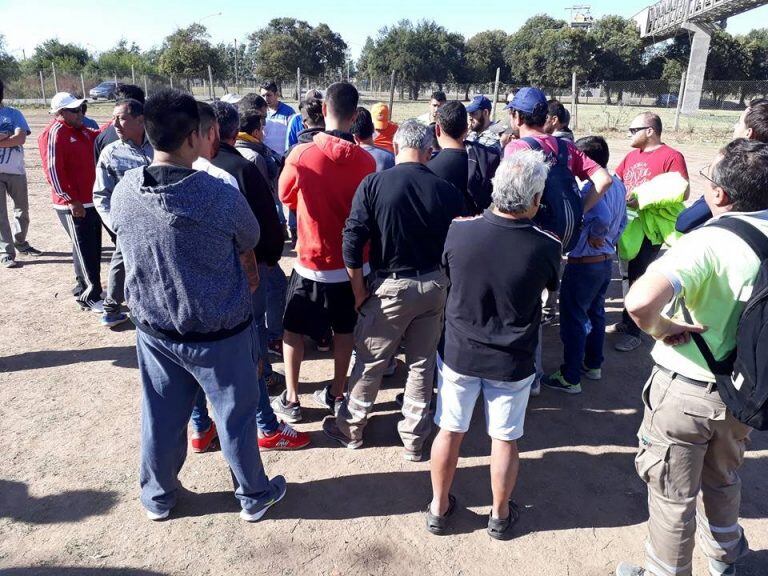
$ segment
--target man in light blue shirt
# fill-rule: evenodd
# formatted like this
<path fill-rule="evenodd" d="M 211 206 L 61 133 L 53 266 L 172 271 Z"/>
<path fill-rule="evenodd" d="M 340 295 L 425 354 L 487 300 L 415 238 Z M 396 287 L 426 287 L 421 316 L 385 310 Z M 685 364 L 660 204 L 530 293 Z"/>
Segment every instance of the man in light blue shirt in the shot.
<path fill-rule="evenodd" d="M 560 333 L 564 351 L 564 361 L 559 371 L 543 378 L 542 383 L 549 388 L 576 395 L 581 392 L 580 380 L 582 375 L 591 380 L 600 380 L 605 332 L 605 295 L 611 280 L 613 260 L 618 240 L 626 224 L 626 190 L 621 180 L 614 176 L 613 183 L 594 207 L 585 213 L 582 230 L 577 245 L 568 254 L 568 261 L 563 275 L 560 292 Z M 577 140 L 576 147 L 602 167 L 606 168 L 609 156 L 608 145 L 602 137 L 591 136 Z M 581 192 L 585 199 L 593 185 L 589 181 Z"/>
<path fill-rule="evenodd" d="M 4 85 L 0 79 L 0 265 L 9 268 L 17 267 L 16 253 L 39 256 L 42 252 L 32 247 L 26 240 L 29 223 L 28 192 L 25 169 L 23 145 L 31 131 L 22 113 L 17 109 L 3 105 Z M 6 203 L 6 193 L 13 202 L 14 216 L 13 224 L 9 224 Z"/>
<path fill-rule="evenodd" d="M 291 117 L 295 114 L 295 110 L 291 107 L 279 100 L 277 85 L 274 81 L 270 81 L 261 85 L 260 93 L 267 103 L 267 122 L 265 130 L 265 138 L 264 143 L 277 154 L 282 156 L 286 149 L 286 136 L 288 129 L 288 124 Z"/>

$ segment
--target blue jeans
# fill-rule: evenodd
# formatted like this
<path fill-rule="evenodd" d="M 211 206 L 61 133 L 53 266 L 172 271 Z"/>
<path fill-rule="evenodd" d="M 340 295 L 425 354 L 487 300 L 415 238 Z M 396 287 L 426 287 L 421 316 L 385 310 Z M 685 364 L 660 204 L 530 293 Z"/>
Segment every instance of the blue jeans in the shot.
<path fill-rule="evenodd" d="M 221 341 L 194 343 L 180 343 L 153 337 L 137 330 L 137 355 L 142 387 L 141 450 L 140 477 L 141 501 L 146 510 L 160 514 L 175 507 L 179 485 L 178 476 L 187 454 L 187 423 L 198 393 L 201 387 L 215 409 L 222 452 L 230 468 L 237 497 L 243 509 L 249 512 L 260 508 L 273 497 L 259 454 L 255 413 L 259 400 L 259 390 L 253 384 L 257 358 L 253 331 L 248 329 Z"/>
<path fill-rule="evenodd" d="M 266 328 L 266 340 L 270 341 L 282 339 L 283 335 L 283 317 L 286 305 L 287 278 L 281 267 L 277 264 L 271 267 L 259 263 L 259 271 L 261 283 L 265 284 Z"/>
<path fill-rule="evenodd" d="M 256 409 L 256 423 L 259 431 L 270 434 L 277 430 L 279 423 L 271 406 L 265 379 L 262 377 L 257 379 L 257 385 L 259 393 L 258 405 Z M 200 389 L 195 400 L 191 418 L 193 429 L 198 432 L 204 432 L 211 426 L 211 420 L 207 408 L 207 400 L 204 390 Z M 249 330 L 256 344 L 255 357 L 256 367 L 261 355 L 259 350 L 260 346 L 260 333 L 255 321 Z M 253 372 L 255 378 L 257 372 Z M 255 303 L 255 293 L 253 299 Z"/>
<path fill-rule="evenodd" d="M 564 351 L 564 362 L 561 366 L 561 373 L 567 381 L 574 384 L 580 382 L 582 361 L 587 368 L 599 368 L 603 361 L 603 346 L 605 335 L 605 312 L 604 307 L 605 295 L 611 280 L 612 272 L 612 258 L 602 262 L 583 264 L 567 264 L 563 276 L 560 291 L 560 334 Z"/>

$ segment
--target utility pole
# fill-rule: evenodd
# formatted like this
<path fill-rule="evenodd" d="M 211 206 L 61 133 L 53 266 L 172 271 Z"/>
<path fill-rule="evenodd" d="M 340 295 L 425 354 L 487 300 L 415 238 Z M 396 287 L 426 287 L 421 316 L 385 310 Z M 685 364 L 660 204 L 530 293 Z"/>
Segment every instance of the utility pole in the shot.
<path fill-rule="evenodd" d="M 39 71 L 40 82 L 42 98 L 43 100 L 43 104 L 47 103 L 46 102 L 46 98 L 44 82 L 43 71 Z"/>
<path fill-rule="evenodd" d="M 238 65 L 237 39 L 235 37 L 234 42 L 234 63 L 235 85 L 235 91 L 239 93 Z"/>
<path fill-rule="evenodd" d="M 55 64 L 54 62 L 51 62 L 53 77 L 55 92 L 58 93 L 58 91 L 59 93 L 56 73 Z"/>
<path fill-rule="evenodd" d="M 210 100 L 213 101 L 215 96 L 214 89 L 212 74 L 212 70 L 210 65 L 207 66 L 208 70 L 209 82 L 209 86 Z"/>

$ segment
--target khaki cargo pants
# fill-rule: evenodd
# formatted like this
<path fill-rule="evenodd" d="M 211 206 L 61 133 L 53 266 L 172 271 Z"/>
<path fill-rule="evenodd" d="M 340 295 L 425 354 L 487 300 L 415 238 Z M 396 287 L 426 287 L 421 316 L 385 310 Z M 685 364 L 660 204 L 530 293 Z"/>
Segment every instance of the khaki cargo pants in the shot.
<path fill-rule="evenodd" d="M 738 522 L 741 494 L 741 482 L 737 472 L 742 463 L 751 428 L 737 421 L 725 406 L 716 390 L 685 382 L 654 367 L 643 391 L 644 419 L 638 434 L 640 442 L 635 462 L 638 474 L 648 487 L 649 520 L 646 547 L 646 571 L 655 576 L 690 576 L 695 533 L 701 550 L 708 558 L 731 564 L 748 551 L 748 543 Z"/>
<path fill-rule="evenodd" d="M 337 427 L 352 440 L 361 440 L 364 428 L 377 396 L 384 372 L 391 357 L 396 354 L 402 340 L 404 345 L 408 375 L 406 382 L 402 412 L 404 419 L 398 423 L 398 430 L 406 450 L 420 452 L 431 430 L 429 408 L 433 390 L 437 347 L 442 333 L 444 309 L 449 281 L 444 273 L 438 270 L 416 278 L 393 278 L 377 279 L 372 286 L 372 296 L 361 308 L 355 330 L 355 343 L 356 361 L 349 380 L 349 394 L 337 417 Z"/>

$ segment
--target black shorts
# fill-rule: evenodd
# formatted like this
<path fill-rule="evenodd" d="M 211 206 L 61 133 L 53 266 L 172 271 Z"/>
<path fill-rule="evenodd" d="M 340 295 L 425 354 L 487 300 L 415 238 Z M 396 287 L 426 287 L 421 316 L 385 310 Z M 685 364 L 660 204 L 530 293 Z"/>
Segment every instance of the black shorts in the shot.
<path fill-rule="evenodd" d="M 291 275 L 287 289 L 286 306 L 283 322 L 284 330 L 309 336 L 317 341 L 325 336 L 329 325 L 335 334 L 349 334 L 353 333 L 357 319 L 354 294 L 350 282 L 324 283 L 304 278 L 294 270 Z"/>

